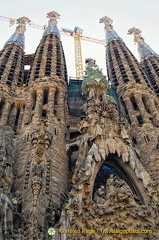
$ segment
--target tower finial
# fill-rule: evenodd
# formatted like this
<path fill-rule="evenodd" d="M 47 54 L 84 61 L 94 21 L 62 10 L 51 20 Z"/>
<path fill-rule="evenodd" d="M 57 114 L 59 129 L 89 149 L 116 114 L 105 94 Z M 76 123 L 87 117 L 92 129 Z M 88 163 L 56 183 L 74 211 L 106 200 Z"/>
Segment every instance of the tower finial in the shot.
<path fill-rule="evenodd" d="M 138 29 L 134 27 L 132 29 L 131 27 L 128 31 L 128 35 L 129 34 L 134 36 L 134 43 L 137 44 L 140 60 L 144 59 L 145 58 L 149 55 L 157 55 L 150 47 L 150 46 L 145 43 L 144 39 L 141 35 L 141 30 Z"/>
<path fill-rule="evenodd" d="M 28 24 L 32 21 L 28 18 L 26 17 L 22 17 L 18 19 L 17 20 L 18 27 L 17 25 L 15 32 L 9 39 L 4 46 L 6 46 L 8 44 L 14 43 L 19 45 L 24 48 L 24 44 L 25 40 L 24 33 L 26 30 L 26 24 Z"/>
<path fill-rule="evenodd" d="M 106 24 L 105 25 L 105 29 L 111 30 L 112 28 L 113 30 L 113 24 L 112 26 L 113 20 L 109 18 L 106 16 L 104 17 L 102 17 L 99 22 L 102 23 Z"/>
<path fill-rule="evenodd" d="M 53 33 L 57 35 L 59 37 L 60 37 L 60 33 L 57 27 L 57 19 L 61 18 L 60 17 L 60 14 L 54 11 L 50 12 L 47 14 L 47 16 L 50 20 L 49 19 L 48 25 L 44 32 L 43 36 L 45 36 L 47 34 Z"/>
<path fill-rule="evenodd" d="M 138 43 L 144 42 L 144 39 L 141 35 L 141 33 L 142 31 L 134 27 L 132 29 L 131 27 L 128 31 L 128 35 L 129 34 L 134 36 L 134 42 L 135 44 Z"/>
<path fill-rule="evenodd" d="M 104 26 L 106 33 L 106 43 L 109 43 L 110 41 L 116 39 L 114 40 L 119 40 L 123 41 L 114 30 L 113 27 L 113 20 L 106 16 L 104 17 L 102 17 L 99 22 L 102 23 L 104 23 L 105 27 Z"/>
<path fill-rule="evenodd" d="M 17 20 L 18 27 L 17 25 L 16 29 L 16 33 L 23 34 L 26 30 L 26 24 L 28 24 L 32 21 L 28 18 L 26 17 L 22 17 L 18 19 Z"/>
<path fill-rule="evenodd" d="M 54 11 L 50 12 L 47 14 L 48 19 L 49 18 L 50 18 L 49 22 L 49 26 L 51 24 L 57 24 L 57 19 L 60 19 L 60 14 Z"/>

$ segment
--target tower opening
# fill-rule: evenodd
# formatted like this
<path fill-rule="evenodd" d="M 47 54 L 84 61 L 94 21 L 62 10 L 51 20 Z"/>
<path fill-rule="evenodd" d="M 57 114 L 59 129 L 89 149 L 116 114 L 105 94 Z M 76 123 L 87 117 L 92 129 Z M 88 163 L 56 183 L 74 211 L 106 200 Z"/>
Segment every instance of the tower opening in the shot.
<path fill-rule="evenodd" d="M 140 125 L 142 125 L 144 122 L 140 114 L 138 117 L 137 115 L 137 119 Z"/>
<path fill-rule="evenodd" d="M 43 109 L 42 112 L 42 117 L 44 117 L 44 119 L 47 115 L 47 110 Z"/>
<path fill-rule="evenodd" d="M 17 111 L 15 121 L 14 129 L 16 132 L 17 128 L 20 114 L 20 108 L 17 108 Z"/>
<path fill-rule="evenodd" d="M 47 104 L 48 102 L 48 89 L 44 89 L 44 94 L 43 101 L 43 105 Z"/>
<path fill-rule="evenodd" d="M 134 96 L 131 96 L 130 99 L 132 103 L 133 107 L 135 111 L 138 111 L 139 109 Z"/>
<path fill-rule="evenodd" d="M 32 100 L 33 102 L 32 106 L 32 110 L 36 109 L 35 108 L 37 95 L 35 91 L 32 95 Z"/>

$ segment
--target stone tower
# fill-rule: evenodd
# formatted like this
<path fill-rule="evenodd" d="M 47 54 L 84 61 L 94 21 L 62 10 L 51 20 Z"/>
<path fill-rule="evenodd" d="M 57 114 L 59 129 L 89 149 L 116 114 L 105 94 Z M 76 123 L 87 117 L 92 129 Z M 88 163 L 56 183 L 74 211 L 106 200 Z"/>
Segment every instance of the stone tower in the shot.
<path fill-rule="evenodd" d="M 28 79 L 28 85 L 24 91 L 25 101 L 25 109 L 23 118 L 22 127 L 16 140 L 16 178 L 14 187 L 16 192 L 21 193 L 22 215 L 23 220 L 21 227 L 24 231 L 24 239 L 47 239 L 47 230 L 50 225 L 54 226 L 60 217 L 62 204 L 65 200 L 67 188 L 68 176 L 68 159 L 65 148 L 67 133 L 67 106 L 66 102 L 67 90 L 67 77 L 65 61 L 62 45 L 60 39 L 60 34 L 57 25 L 57 21 L 59 14 L 55 12 L 51 12 L 47 14 L 50 19 L 48 26 L 45 30 L 43 36 L 37 49 L 35 55 Z"/>
<path fill-rule="evenodd" d="M 24 49 L 24 33 L 26 29 L 25 25 L 31 21 L 27 17 L 22 17 L 17 20 L 18 25 L 15 32 L 11 37 L 6 43 L 3 49 L 0 54 L 0 170 L 0 175 L 1 181 L 0 192 L 1 215 L 0 239 L 7 239 L 11 235 L 13 228 L 13 202 L 11 201 L 12 197 L 12 186 L 14 178 L 13 176 L 14 158 L 15 160 L 14 149 L 14 145 L 13 140 L 14 132 L 17 128 L 18 123 L 18 119 L 20 115 L 20 106 L 19 102 L 16 98 L 16 93 L 17 87 L 21 88 L 23 81 L 23 71 Z"/>
<path fill-rule="evenodd" d="M 138 50 L 141 63 L 141 65 L 146 73 L 153 88 L 157 95 L 158 97 L 159 95 L 159 58 L 157 54 L 145 43 L 144 39 L 141 35 L 141 31 L 138 29 L 134 27 L 134 28 L 129 29 L 128 34 L 134 35 L 134 43 L 137 44 L 137 48 Z"/>
<path fill-rule="evenodd" d="M 25 24 L 31 21 L 26 18 L 17 19 L 19 24 L 13 36 L 9 39 L 1 53 L 1 90 L 1 129 L 1 177 L 3 180 L 1 198 L 8 207 L 1 216 L 6 218 L 7 210 L 10 218 L 2 222 L 1 236 L 3 238 L 11 236 L 15 239 L 48 239 L 47 229 L 51 226 L 55 226 L 60 218 L 61 213 L 61 209 L 66 198 L 66 194 L 68 186 L 68 156 L 66 152 L 66 138 L 68 141 L 68 127 L 67 90 L 67 74 L 64 54 L 57 25 L 57 21 L 59 14 L 55 12 L 51 12 L 47 14 L 50 19 L 49 23 L 37 48 L 28 78 L 27 83 L 23 84 L 24 74 L 24 38 Z M 4 191 L 7 192 L 4 196 Z"/>
<path fill-rule="evenodd" d="M 113 86 L 116 90 L 121 109 L 121 115 L 126 117 L 126 121 L 128 126 L 130 126 L 129 132 L 135 148 L 139 152 L 140 158 L 143 164 L 146 168 L 150 170 L 154 178 L 158 177 L 155 173 L 159 171 L 158 148 L 158 141 L 159 113 L 159 103 L 155 93 L 151 88 L 147 77 L 142 68 L 138 62 L 129 50 L 125 45 L 123 41 L 117 34 L 114 30 L 112 24 L 112 20 L 106 17 L 100 20 L 105 23 L 106 37 L 106 47 L 107 69 L 109 78 L 111 81 Z"/>

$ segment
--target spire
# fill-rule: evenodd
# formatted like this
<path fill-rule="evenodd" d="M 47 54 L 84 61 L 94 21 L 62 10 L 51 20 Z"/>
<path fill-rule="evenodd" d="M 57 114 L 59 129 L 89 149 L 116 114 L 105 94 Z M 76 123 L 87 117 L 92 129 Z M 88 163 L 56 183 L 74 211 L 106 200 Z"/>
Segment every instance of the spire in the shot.
<path fill-rule="evenodd" d="M 26 24 L 29 24 L 31 22 L 29 18 L 23 17 L 22 17 L 18 19 L 17 20 L 18 27 L 17 25 L 15 32 L 9 39 L 6 43 L 5 46 L 8 44 L 13 43 L 18 44 L 23 48 L 24 48 L 25 38 L 24 33 L 26 30 Z"/>
<path fill-rule="evenodd" d="M 50 19 L 48 23 L 48 26 L 45 30 L 43 36 L 44 36 L 49 33 L 53 33 L 57 35 L 59 37 L 60 37 L 60 33 L 57 27 L 57 19 L 61 18 L 60 17 L 60 16 L 57 12 L 53 11 L 51 13 L 50 11 L 47 15 L 48 19 L 49 17 Z"/>
<path fill-rule="evenodd" d="M 137 44 L 138 48 L 138 49 L 140 60 L 142 60 L 148 56 L 149 55 L 157 55 L 150 47 L 150 46 L 145 43 L 144 39 L 141 35 L 141 31 L 138 29 L 134 27 L 128 30 L 128 34 L 133 35 L 134 37 L 134 43 Z"/>
<path fill-rule="evenodd" d="M 108 43 L 112 40 L 117 39 L 123 41 L 114 30 L 113 27 L 112 23 L 114 22 L 109 18 L 106 16 L 102 18 L 101 18 L 99 22 L 102 23 L 106 24 L 105 25 L 106 37 L 106 43 Z"/>

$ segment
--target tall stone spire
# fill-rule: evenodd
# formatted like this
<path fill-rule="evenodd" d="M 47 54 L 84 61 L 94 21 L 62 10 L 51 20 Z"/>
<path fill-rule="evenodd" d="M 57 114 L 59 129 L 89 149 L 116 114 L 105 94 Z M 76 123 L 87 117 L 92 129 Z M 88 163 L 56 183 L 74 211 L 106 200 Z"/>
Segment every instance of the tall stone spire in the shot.
<path fill-rule="evenodd" d="M 107 68 L 109 80 L 110 80 L 117 93 L 121 111 L 121 116 L 124 117 L 126 116 L 126 121 L 128 120 L 127 124 L 130 125 L 130 135 L 132 140 L 139 150 L 142 164 L 148 168 L 150 168 L 151 163 L 153 166 L 151 169 L 154 175 L 157 161 L 156 159 L 150 161 L 146 157 L 149 150 L 149 155 L 153 156 L 155 150 L 154 150 L 158 140 L 153 138 L 158 133 L 159 120 L 158 105 L 159 103 L 157 97 L 151 89 L 151 87 L 148 81 L 148 78 L 144 72 L 140 64 L 127 47 L 124 42 L 119 39 L 111 39 L 107 44 L 106 48 Z"/>
<path fill-rule="evenodd" d="M 26 30 L 26 24 L 29 24 L 31 22 L 29 18 L 25 17 L 22 17 L 18 19 L 17 20 L 18 27 L 17 25 L 15 32 L 9 39 L 6 43 L 5 46 L 8 44 L 15 43 L 19 45 L 23 48 L 25 47 L 25 38 L 24 33 Z"/>
<path fill-rule="evenodd" d="M 102 17 L 99 22 L 102 23 L 104 23 L 105 27 L 104 26 L 106 33 L 106 43 L 109 43 L 113 38 L 113 40 L 116 39 L 121 40 L 122 42 L 122 40 L 114 30 L 113 27 L 112 23 L 114 22 L 109 18 L 106 16 L 104 17 Z"/>
<path fill-rule="evenodd" d="M 138 29 L 134 27 L 132 29 L 131 27 L 128 31 L 128 35 L 129 34 L 134 36 L 134 43 L 137 44 L 139 55 L 141 61 L 149 55 L 156 55 L 154 56 L 158 55 L 151 49 L 149 45 L 145 43 L 144 39 L 141 35 L 141 31 Z"/>
<path fill-rule="evenodd" d="M 66 68 L 64 54 L 62 46 L 57 30 L 56 21 L 59 16 L 56 12 L 52 12 L 47 15 L 51 17 L 48 27 L 45 32 L 37 48 L 34 60 L 31 68 L 29 82 L 25 97 L 25 107 L 20 139 L 24 138 L 26 134 L 26 130 L 29 134 L 30 138 L 25 141 L 20 140 L 21 147 L 18 146 L 16 152 L 17 156 L 16 161 L 17 170 L 16 187 L 17 191 L 21 191 L 23 187 L 23 198 L 22 200 L 24 216 L 24 228 L 29 230 L 25 231 L 24 238 L 29 239 L 47 239 L 47 230 L 50 226 L 54 226 L 58 221 L 60 217 L 61 208 L 65 200 L 68 186 L 68 156 L 66 152 L 66 139 L 68 135 L 67 110 L 67 87 Z M 26 154 L 25 168 L 20 167 L 21 158 L 23 154 Z M 32 230 L 29 226 L 28 223 L 32 225 Z"/>
<path fill-rule="evenodd" d="M 61 77 L 67 84 L 67 74 L 65 60 L 64 53 L 61 41 L 60 40 L 60 35 L 59 31 L 57 27 L 57 20 L 60 16 L 57 12 L 53 11 L 46 15 L 50 18 L 48 26 L 45 30 L 42 38 L 38 47 L 37 48 L 35 56 L 28 80 L 30 85 L 33 81 L 34 81 L 44 77 L 46 76 L 49 77 L 57 77 L 55 76 Z"/>

